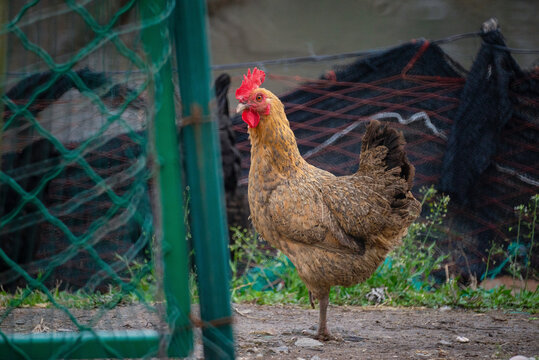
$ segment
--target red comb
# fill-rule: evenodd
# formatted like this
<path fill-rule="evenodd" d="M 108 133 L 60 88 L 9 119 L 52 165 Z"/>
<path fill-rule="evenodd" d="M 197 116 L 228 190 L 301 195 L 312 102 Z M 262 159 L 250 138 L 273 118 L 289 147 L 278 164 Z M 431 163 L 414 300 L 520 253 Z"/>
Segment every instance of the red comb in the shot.
<path fill-rule="evenodd" d="M 265 78 L 265 73 L 261 70 L 260 70 L 255 67 L 252 72 L 248 68 L 248 73 L 244 77 L 241 85 L 236 91 L 235 95 L 237 100 L 241 102 L 246 102 L 251 91 L 257 88 L 264 82 Z"/>

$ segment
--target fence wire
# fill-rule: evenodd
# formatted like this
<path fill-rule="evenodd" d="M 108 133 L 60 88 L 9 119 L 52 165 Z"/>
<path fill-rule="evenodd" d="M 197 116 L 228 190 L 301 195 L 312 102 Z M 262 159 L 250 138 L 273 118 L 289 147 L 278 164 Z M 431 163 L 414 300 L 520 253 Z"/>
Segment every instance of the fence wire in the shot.
<path fill-rule="evenodd" d="M 73 335 L 54 351 L 52 358 L 88 357 L 101 354 L 105 357 L 120 357 L 127 353 L 147 357 L 163 352 L 169 341 L 163 286 L 156 280 L 162 278 L 160 239 L 156 237 L 154 207 L 154 153 L 152 141 L 152 117 L 162 105 L 150 89 L 162 89 L 158 72 L 170 60 L 172 43 L 167 28 L 174 1 L 155 2 L 143 15 L 140 2 L 44 1 L 34 0 L 29 2 L 9 2 L 5 7 L 8 19 L 1 27 L 0 36 L 9 46 L 8 55 L 2 59 L 7 75 L 1 84 L 3 113 L 0 136 L 0 338 L 9 343 L 14 333 L 27 334 L 38 344 L 43 333 Z M 142 32 L 153 26 L 161 26 L 162 57 L 151 62 L 144 51 Z M 104 330 L 134 330 L 142 342 L 124 345 L 125 353 L 110 346 L 109 339 L 99 334 Z M 9 344 L 11 351 L 21 358 L 34 358 L 35 352 Z M 143 350 L 139 348 L 149 337 L 147 330 L 157 331 L 160 339 Z M 175 320 L 182 321 L 189 315 L 177 309 L 168 310 Z M 90 336 L 101 352 L 83 347 L 85 336 Z"/>

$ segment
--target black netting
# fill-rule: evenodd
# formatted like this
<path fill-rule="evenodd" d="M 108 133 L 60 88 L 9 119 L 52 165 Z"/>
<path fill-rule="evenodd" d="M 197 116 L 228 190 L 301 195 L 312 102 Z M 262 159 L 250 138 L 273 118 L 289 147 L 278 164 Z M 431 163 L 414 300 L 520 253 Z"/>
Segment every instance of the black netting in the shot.
<path fill-rule="evenodd" d="M 439 251 L 452 253 L 448 263 L 453 274 L 483 276 L 488 250 L 495 244 L 507 249 L 515 240 L 518 217 L 514 209 L 518 204 L 527 204 L 531 196 L 539 192 L 539 163 L 538 70 L 522 71 L 506 49 L 500 30 L 483 31 L 483 44 L 470 72 L 466 72 L 437 45 L 424 40 L 410 42 L 377 55 L 366 57 L 326 73 L 318 80 L 301 79 L 296 89 L 280 96 L 296 136 L 301 153 L 310 163 L 339 175 L 348 174 L 357 169 L 362 134 L 370 118 L 391 122 L 406 135 L 408 156 L 416 168 L 415 192 L 418 196 L 420 188 L 432 185 L 452 196 L 448 216 L 437 238 Z M 241 184 L 246 184 L 249 165 L 249 145 L 245 126 L 239 117 L 234 117 L 238 146 L 243 155 Z M 271 79 L 292 82 L 298 79 L 269 74 Z M 522 251 L 529 247 L 529 240 L 521 239 L 519 243 Z M 536 255 L 531 263 L 536 270 L 539 260 Z"/>
<path fill-rule="evenodd" d="M 50 215 L 54 217 L 76 237 L 83 237 L 85 233 L 95 234 L 91 240 L 82 240 L 87 248 L 92 247 L 101 259 L 118 272 L 127 263 L 119 257 L 125 256 L 129 259 L 144 255 L 142 250 L 150 243 L 152 221 L 148 185 L 151 174 L 145 158 L 146 134 L 141 131 L 129 132 L 127 127 L 112 126 L 103 131 L 109 136 L 98 137 L 101 127 L 107 121 L 103 119 L 96 121 L 100 116 L 95 108 L 85 100 L 70 76 L 62 75 L 54 80 L 54 72 L 49 71 L 24 77 L 6 92 L 7 99 L 19 107 L 29 103 L 28 112 L 39 119 L 44 126 L 61 141 L 66 150 L 76 152 L 81 147 L 80 153 L 88 168 L 75 159 L 66 159 L 50 140 L 39 135 L 35 129 L 26 125 L 24 117 L 15 118 L 5 132 L 1 163 L 3 172 L 28 193 L 34 193 Z M 0 187 L 0 213 L 17 215 L 0 230 L 4 251 L 13 260 L 22 265 L 31 276 L 35 276 L 50 264 L 55 264 L 54 271 L 43 281 L 49 287 L 61 282 L 61 287 L 96 289 L 106 290 L 109 277 L 100 270 L 102 266 L 92 258 L 87 249 L 79 249 L 58 225 L 49 221 L 46 214 L 33 202 L 27 201 L 19 212 L 18 208 L 24 200 L 16 188 L 5 184 Z M 117 109 L 133 91 L 124 85 L 114 83 L 104 74 L 84 69 L 75 71 L 87 88 L 100 94 L 101 101 Z M 27 285 L 19 273 L 0 261 L 0 282 L 5 290 Z M 138 98 L 131 102 L 122 120 L 135 123 L 137 115 L 142 119 L 142 100 Z M 67 116 L 91 110 L 92 125 L 70 122 Z M 34 101 L 28 102 L 38 87 L 48 84 L 45 91 L 39 92 Z M 13 113 L 7 108 L 3 119 L 10 119 Z M 63 103 L 69 107 L 67 115 L 61 107 Z"/>

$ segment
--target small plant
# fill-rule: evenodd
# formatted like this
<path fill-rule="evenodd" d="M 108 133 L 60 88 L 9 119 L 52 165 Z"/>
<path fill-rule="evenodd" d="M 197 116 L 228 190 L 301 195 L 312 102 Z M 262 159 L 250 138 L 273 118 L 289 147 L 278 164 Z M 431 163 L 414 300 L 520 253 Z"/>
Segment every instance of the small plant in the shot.
<path fill-rule="evenodd" d="M 526 283 L 526 289 L 530 273 L 530 270 L 532 266 L 531 262 L 535 240 L 535 229 L 537 225 L 537 213 L 539 201 L 539 194 L 535 194 L 535 195 L 531 197 L 529 206 L 531 215 L 531 221 L 527 221 L 529 232 L 528 234 L 530 241 L 529 247 L 527 255 L 525 278 Z"/>
<path fill-rule="evenodd" d="M 232 237 L 230 246 L 229 246 L 231 254 L 230 266 L 232 271 L 233 277 L 241 276 L 244 272 L 252 267 L 257 265 L 268 259 L 271 253 L 271 251 L 266 244 L 259 240 L 258 234 L 252 233 L 248 230 L 237 227 L 232 227 Z"/>
<path fill-rule="evenodd" d="M 496 265 L 496 262 L 495 257 L 496 257 L 505 253 L 505 251 L 502 246 L 492 241 L 490 247 L 487 251 L 486 268 L 484 273 L 481 277 L 481 281 L 485 279 L 489 273 L 490 266 L 492 265 Z"/>
<path fill-rule="evenodd" d="M 528 205 L 519 205 L 515 207 L 515 212 L 518 219 L 516 228 L 509 227 L 509 231 L 515 233 L 516 239 L 504 249 L 500 246 L 493 243 L 488 251 L 487 263 L 487 267 L 481 279 L 482 280 L 488 277 L 494 278 L 504 269 L 511 275 L 513 279 L 524 282 L 526 288 L 530 277 L 535 275 L 531 262 L 535 245 L 535 230 L 537 226 L 537 208 L 539 201 L 539 193 L 531 197 Z M 496 264 L 495 257 L 506 258 L 492 270 L 490 266 Z"/>
<path fill-rule="evenodd" d="M 154 302 L 157 290 L 157 285 L 155 273 L 155 268 L 152 263 L 147 259 L 151 258 L 148 253 L 142 260 L 135 259 L 131 261 L 117 254 L 116 256 L 125 266 L 125 276 L 129 281 L 125 289 L 121 289 L 117 287 L 112 288 L 120 293 L 124 293 L 125 297 L 122 301 L 127 302 L 134 302 L 138 301 L 149 302 Z"/>

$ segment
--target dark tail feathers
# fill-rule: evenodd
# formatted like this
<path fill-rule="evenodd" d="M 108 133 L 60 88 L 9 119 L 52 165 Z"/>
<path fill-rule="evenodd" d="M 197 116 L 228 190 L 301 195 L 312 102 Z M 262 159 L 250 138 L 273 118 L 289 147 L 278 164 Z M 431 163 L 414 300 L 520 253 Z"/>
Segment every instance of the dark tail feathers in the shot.
<path fill-rule="evenodd" d="M 383 124 L 376 120 L 371 120 L 367 127 L 366 131 L 364 135 L 361 150 L 362 153 L 368 150 L 381 146 L 387 147 L 388 151 L 384 160 L 387 169 L 392 169 L 397 167 L 401 168 L 400 177 L 407 181 L 410 190 L 413 185 L 415 170 L 414 166 L 409 161 L 404 150 L 405 140 L 403 134 L 394 129 L 389 127 L 385 124 Z"/>

